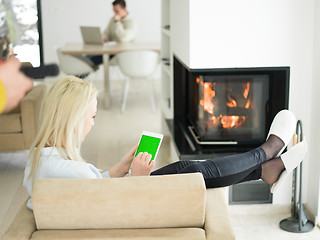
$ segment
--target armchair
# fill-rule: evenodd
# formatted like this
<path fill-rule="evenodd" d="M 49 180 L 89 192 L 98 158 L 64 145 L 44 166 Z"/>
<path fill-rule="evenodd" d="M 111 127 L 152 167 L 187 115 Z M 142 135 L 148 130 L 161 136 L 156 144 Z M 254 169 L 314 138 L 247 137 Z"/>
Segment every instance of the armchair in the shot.
<path fill-rule="evenodd" d="M 39 117 L 39 111 L 44 97 L 46 93 L 46 87 L 43 83 L 32 88 L 22 100 L 17 108 L 6 114 L 0 115 L 0 151 L 8 151 L 23 150 L 28 149 L 31 145 L 36 135 L 38 127 Z"/>

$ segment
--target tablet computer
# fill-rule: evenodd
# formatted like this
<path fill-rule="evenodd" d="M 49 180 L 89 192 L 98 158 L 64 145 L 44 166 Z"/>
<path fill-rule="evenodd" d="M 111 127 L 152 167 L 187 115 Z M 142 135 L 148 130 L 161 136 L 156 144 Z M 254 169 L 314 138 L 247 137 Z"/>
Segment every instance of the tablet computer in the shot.
<path fill-rule="evenodd" d="M 145 131 L 143 131 L 140 138 L 138 147 L 136 152 L 135 155 L 136 156 L 141 152 L 146 152 L 152 156 L 151 159 L 151 160 L 155 160 L 159 150 L 163 137 L 163 135 L 162 134 Z"/>

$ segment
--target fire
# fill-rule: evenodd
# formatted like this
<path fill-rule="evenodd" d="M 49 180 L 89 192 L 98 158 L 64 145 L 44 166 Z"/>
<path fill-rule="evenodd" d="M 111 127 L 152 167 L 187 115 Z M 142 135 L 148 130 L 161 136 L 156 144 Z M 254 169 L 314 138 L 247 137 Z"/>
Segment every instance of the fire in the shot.
<path fill-rule="evenodd" d="M 231 96 L 232 89 L 228 87 L 227 86 L 226 90 L 228 98 L 229 103 L 228 101 L 226 104 L 227 106 L 231 108 L 237 107 L 237 103 L 235 99 Z"/>
<path fill-rule="evenodd" d="M 248 98 L 250 87 L 250 82 L 247 82 L 246 87 L 243 94 L 243 96 L 246 100 Z"/>
<path fill-rule="evenodd" d="M 208 118 L 211 127 L 215 127 L 219 126 L 226 129 L 237 128 L 241 127 L 246 120 L 246 116 L 224 115 L 214 116 L 214 110 L 215 106 L 213 102 L 213 99 L 216 95 L 215 85 L 218 83 L 214 82 L 204 82 L 201 78 L 197 77 L 196 80 L 197 84 L 201 84 L 202 88 L 203 98 L 199 100 L 201 105 L 205 111 L 212 115 Z M 237 94 L 231 94 L 232 90 L 230 87 L 226 86 L 226 91 L 227 99 L 225 109 L 231 108 L 248 109 L 252 108 L 252 103 L 251 98 L 249 95 L 251 86 L 250 82 L 246 82 L 243 86 L 243 91 L 244 92 L 240 91 L 240 96 Z M 238 102 L 237 97 L 240 97 Z"/>
<path fill-rule="evenodd" d="M 220 122 L 220 117 L 213 116 L 209 119 L 212 121 L 213 126 L 217 126 Z"/>
<path fill-rule="evenodd" d="M 245 106 L 246 109 L 249 109 L 251 105 L 251 99 L 249 99 Z"/>
<path fill-rule="evenodd" d="M 234 100 L 236 99 L 234 99 L 230 96 L 228 96 L 229 102 L 227 102 L 227 106 L 232 108 L 233 107 L 237 107 L 237 102 Z"/>
<path fill-rule="evenodd" d="M 237 128 L 241 126 L 244 122 L 246 118 L 243 116 L 236 116 L 232 115 L 234 116 L 223 116 L 221 119 L 221 123 L 223 128 Z"/>
<path fill-rule="evenodd" d="M 214 105 L 212 101 L 212 98 L 215 97 L 215 91 L 212 87 L 212 83 L 207 82 L 203 83 L 201 80 L 201 84 L 203 87 L 203 99 L 200 100 L 200 105 L 203 106 L 204 110 L 211 114 L 213 114 Z M 198 82 L 198 77 L 197 80 Z"/>

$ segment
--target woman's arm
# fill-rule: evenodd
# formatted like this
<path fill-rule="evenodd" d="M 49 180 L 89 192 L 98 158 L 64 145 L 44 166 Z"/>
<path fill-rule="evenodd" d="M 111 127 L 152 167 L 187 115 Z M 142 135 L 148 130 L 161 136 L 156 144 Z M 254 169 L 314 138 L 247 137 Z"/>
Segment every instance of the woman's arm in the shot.
<path fill-rule="evenodd" d="M 132 160 L 137 149 L 138 145 L 137 145 L 129 151 L 122 159 L 109 170 L 110 177 L 122 177 L 126 175 L 129 171 L 132 161 Z"/>
<path fill-rule="evenodd" d="M 155 164 L 155 161 L 150 161 L 151 159 L 151 155 L 147 153 L 139 153 L 135 158 L 134 155 L 137 149 L 138 145 L 135 146 L 135 147 L 130 150 L 130 152 L 125 155 L 120 162 L 113 166 L 109 171 L 110 176 L 113 177 L 122 177 L 126 175 L 129 171 L 131 165 L 131 175 L 134 176 L 143 176 L 150 175 L 150 173 Z"/>

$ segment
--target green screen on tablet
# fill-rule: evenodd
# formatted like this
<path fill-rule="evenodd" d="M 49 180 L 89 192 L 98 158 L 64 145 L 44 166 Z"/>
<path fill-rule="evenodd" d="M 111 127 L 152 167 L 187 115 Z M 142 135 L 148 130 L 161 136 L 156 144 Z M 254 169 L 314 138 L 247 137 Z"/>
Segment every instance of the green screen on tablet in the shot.
<path fill-rule="evenodd" d="M 137 151 L 135 156 L 136 156 L 141 152 L 147 152 L 147 153 L 152 155 L 151 161 L 152 160 L 154 160 L 157 152 L 158 147 L 160 143 L 161 139 L 159 138 L 143 135 L 142 134 L 141 138 Z"/>

